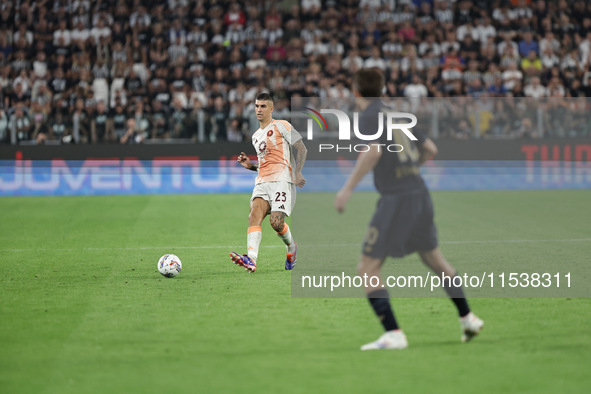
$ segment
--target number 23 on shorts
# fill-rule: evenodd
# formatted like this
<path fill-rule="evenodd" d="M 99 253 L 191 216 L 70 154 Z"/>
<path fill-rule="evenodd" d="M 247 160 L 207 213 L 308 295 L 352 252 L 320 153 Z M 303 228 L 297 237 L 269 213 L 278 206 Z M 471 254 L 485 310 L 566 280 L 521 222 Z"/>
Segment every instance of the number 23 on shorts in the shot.
<path fill-rule="evenodd" d="M 286 196 L 286 192 L 276 192 L 275 195 L 275 201 L 278 202 L 286 202 L 287 198 Z"/>

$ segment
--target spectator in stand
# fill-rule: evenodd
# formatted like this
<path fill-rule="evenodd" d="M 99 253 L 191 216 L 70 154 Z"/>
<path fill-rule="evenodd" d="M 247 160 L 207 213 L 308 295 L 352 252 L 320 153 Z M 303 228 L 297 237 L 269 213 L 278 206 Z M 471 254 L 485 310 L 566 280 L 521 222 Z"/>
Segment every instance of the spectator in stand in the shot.
<path fill-rule="evenodd" d="M 418 52 L 419 56 L 424 56 L 428 49 L 429 50 L 434 54 L 434 55 L 438 57 L 442 55 L 441 47 L 435 40 L 435 35 L 433 34 L 428 34 L 425 41 L 421 42 L 418 47 Z"/>
<path fill-rule="evenodd" d="M 72 142 L 71 129 L 71 125 L 67 118 L 61 110 L 55 109 L 53 114 L 52 114 L 48 123 L 49 127 L 49 131 L 47 139 L 64 143 Z"/>
<path fill-rule="evenodd" d="M 210 123 L 211 121 L 209 137 L 212 142 L 218 141 L 222 141 L 227 140 L 227 126 L 226 122 L 228 117 L 228 109 L 225 104 L 221 96 L 216 96 L 213 100 L 212 105 L 210 109 Z"/>
<path fill-rule="evenodd" d="M 498 78 L 502 78 L 502 74 L 499 70 L 497 64 L 493 62 L 488 63 L 488 68 L 482 77 L 485 84 L 485 86 L 489 86 L 494 85 Z"/>
<path fill-rule="evenodd" d="M 534 50 L 530 50 L 528 56 L 521 61 L 521 68 L 525 74 L 527 76 L 540 75 L 543 67 L 541 61 Z"/>
<path fill-rule="evenodd" d="M 509 91 L 513 90 L 517 83 L 521 84 L 523 77 L 523 73 L 517 68 L 517 64 L 515 62 L 511 62 L 506 70 L 502 74 L 503 81 L 505 89 Z"/>
<path fill-rule="evenodd" d="M 246 17 L 240 6 L 238 2 L 232 2 L 229 7 L 228 11 L 224 16 L 224 23 L 228 26 L 235 24 L 244 27 L 246 23 Z"/>
<path fill-rule="evenodd" d="M 104 18 L 99 18 L 97 25 L 90 30 L 90 37 L 93 41 L 95 46 L 99 44 L 101 37 L 106 39 L 110 38 L 111 34 L 111 30 L 106 24 Z"/>
<path fill-rule="evenodd" d="M 549 97 L 565 97 L 566 95 L 566 90 L 559 77 L 555 76 L 549 80 L 547 87 L 546 94 Z"/>
<path fill-rule="evenodd" d="M 152 102 L 152 108 L 150 121 L 151 127 L 151 139 L 164 139 L 168 137 L 169 133 L 168 122 L 169 114 L 167 110 L 162 105 L 161 101 L 154 99 Z"/>
<path fill-rule="evenodd" d="M 135 118 L 129 118 L 126 123 L 127 127 L 125 132 L 123 136 L 119 140 L 121 144 L 136 144 L 143 143 L 144 139 L 143 135 L 137 131 L 135 122 Z"/>
<path fill-rule="evenodd" d="M 508 47 L 512 47 L 513 49 L 512 53 L 518 53 L 519 49 L 518 44 L 513 41 L 513 34 L 509 33 L 505 33 L 503 34 L 502 35 L 502 41 L 497 45 L 497 49 L 499 56 L 503 56 L 506 53 L 505 48 Z"/>
<path fill-rule="evenodd" d="M 463 74 L 462 78 L 464 83 L 468 85 L 469 85 L 473 82 L 472 81 L 476 79 L 481 80 L 482 76 L 481 72 L 478 70 L 479 65 L 478 61 L 474 60 L 470 60 L 468 64 L 468 70 L 466 70 Z"/>
<path fill-rule="evenodd" d="M 115 137 L 115 140 L 120 141 L 126 132 L 127 128 L 127 115 L 125 111 L 124 105 L 122 104 L 120 100 L 116 99 L 115 107 L 114 109 L 112 121 L 113 125 L 113 133 Z"/>
<path fill-rule="evenodd" d="M 551 49 L 553 51 L 551 52 L 556 52 L 560 51 L 561 47 L 561 46 L 560 42 L 556 39 L 553 32 L 551 31 L 546 31 L 544 34 L 544 38 L 540 39 L 539 46 L 540 52 L 544 53 L 547 49 Z"/>
<path fill-rule="evenodd" d="M 135 118 L 135 125 L 137 134 L 141 136 L 144 140 L 150 137 L 150 124 L 149 119 L 147 115 L 144 110 L 144 104 L 143 100 L 136 100 L 133 115 L 134 120 Z"/>
<path fill-rule="evenodd" d="M 171 128 L 172 134 L 172 138 L 191 138 L 193 133 L 189 125 L 190 119 L 187 112 L 183 106 L 181 100 L 178 98 L 174 98 L 172 104 L 172 112 L 170 115 L 170 120 L 169 124 Z"/>
<path fill-rule="evenodd" d="M 59 27 L 53 34 L 53 45 L 56 47 L 68 47 L 71 43 L 71 34 L 67 27 L 67 21 L 63 19 L 58 22 Z"/>
<path fill-rule="evenodd" d="M 442 70 L 441 76 L 443 80 L 446 85 L 445 90 L 449 91 L 455 81 L 461 81 L 463 74 L 461 60 L 457 55 L 455 50 L 451 50 L 446 57 L 445 55 L 442 66 L 443 72 Z"/>
<path fill-rule="evenodd" d="M 96 112 L 92 115 L 90 123 L 91 137 L 92 144 L 107 142 L 111 142 L 115 140 L 114 132 L 113 127 L 113 119 L 109 116 L 108 112 L 106 105 L 104 101 L 99 101 L 97 104 L 97 108 Z"/>
<path fill-rule="evenodd" d="M 241 128 L 240 122 L 238 119 L 234 118 L 230 120 L 227 130 L 227 140 L 230 142 L 242 142 L 244 139 L 244 134 L 242 129 Z"/>
<path fill-rule="evenodd" d="M 478 98 L 487 95 L 480 78 L 474 78 L 468 83 L 466 83 L 467 87 L 466 89 L 466 93 L 468 96 Z"/>
<path fill-rule="evenodd" d="M 540 51 L 542 52 L 541 59 L 541 65 L 540 72 L 544 69 L 550 69 L 556 66 L 560 65 L 560 60 L 559 58 L 554 51 L 554 50 L 551 46 L 547 46 L 544 50 Z"/>
<path fill-rule="evenodd" d="M 416 39 L 416 32 L 414 28 L 412 26 L 410 21 L 407 21 L 403 22 L 402 26 L 398 31 L 398 35 L 400 36 L 402 44 L 403 43 L 414 43 Z"/>
<path fill-rule="evenodd" d="M 412 74 L 412 80 L 410 84 L 406 85 L 403 92 L 403 96 L 410 98 L 411 108 L 411 112 L 417 111 L 421 103 L 421 99 L 428 96 L 428 91 L 426 86 L 422 82 L 418 74 Z"/>
<path fill-rule="evenodd" d="M 187 32 L 183 26 L 180 19 L 176 18 L 173 22 L 171 28 L 169 29 L 168 36 L 170 44 L 176 44 L 180 43 L 181 45 L 185 45 L 187 41 Z"/>
<path fill-rule="evenodd" d="M 47 138 L 48 132 L 47 118 L 47 114 L 44 109 L 42 104 L 37 101 L 33 101 L 29 115 L 32 122 L 32 126 L 31 135 L 30 139 L 36 142 L 36 144 L 43 144 Z"/>
<path fill-rule="evenodd" d="M 10 131 L 9 127 L 9 123 L 8 116 L 4 109 L 3 109 L 1 105 L 0 106 L 0 144 L 9 142 Z"/>
<path fill-rule="evenodd" d="M 128 76 L 125 79 L 124 86 L 126 93 L 126 97 L 129 99 L 135 98 L 140 100 L 147 96 L 147 89 L 144 84 L 141 78 L 137 74 L 134 68 L 130 67 Z"/>
<path fill-rule="evenodd" d="M 540 84 L 540 77 L 534 76 L 530 78 L 530 83 L 526 85 L 524 89 L 524 93 L 526 97 L 540 98 L 546 96 L 546 88 Z"/>
<path fill-rule="evenodd" d="M 495 38 L 497 37 L 497 31 L 495 27 L 491 23 L 491 19 L 488 17 L 485 17 L 478 19 L 478 24 L 476 28 L 477 36 L 482 46 L 487 42 L 490 37 Z"/>
<path fill-rule="evenodd" d="M 322 7 L 322 3 L 321 0 L 301 0 L 301 8 L 302 16 L 304 20 L 318 20 L 319 18 Z"/>
<path fill-rule="evenodd" d="M 537 134 L 533 126 L 533 122 L 530 118 L 526 117 L 521 120 L 521 126 L 517 132 L 517 135 L 522 138 L 527 139 L 533 138 L 537 136 L 536 134 Z"/>
<path fill-rule="evenodd" d="M 502 77 L 499 75 L 495 77 L 493 83 L 489 86 L 488 87 L 488 92 L 490 96 L 495 97 L 506 97 L 507 93 L 507 90 L 504 85 Z"/>
<path fill-rule="evenodd" d="M 23 89 L 23 82 L 18 82 L 13 88 L 11 93 L 8 97 L 8 106 L 11 107 L 19 105 L 19 104 L 27 108 L 30 106 L 30 102 L 31 96 L 28 92 Z"/>
<path fill-rule="evenodd" d="M 80 48 L 85 48 L 86 44 L 90 37 L 90 31 L 86 27 L 82 19 L 78 19 L 77 24 L 76 22 L 76 27 L 72 30 L 70 35 L 72 44 Z"/>
<path fill-rule="evenodd" d="M 15 144 L 19 141 L 23 141 L 30 140 L 31 132 L 33 128 L 33 124 L 31 120 L 27 114 L 24 106 L 18 105 L 14 113 L 10 118 L 8 126 L 11 134 L 11 143 Z"/>
<path fill-rule="evenodd" d="M 500 60 L 500 66 L 506 69 L 511 63 L 520 64 L 521 60 L 518 54 L 518 52 L 516 52 L 512 46 L 507 46 L 504 48 L 504 52 Z"/>
<path fill-rule="evenodd" d="M 529 1 L 525 0 L 518 0 L 517 2 L 517 6 L 514 10 L 515 16 L 516 14 L 517 19 L 525 20 L 529 20 L 533 17 L 533 13 L 531 8 L 527 5 Z"/>
<path fill-rule="evenodd" d="M 539 53 L 539 48 L 538 43 L 534 39 L 533 33 L 531 31 L 527 31 L 523 33 L 523 39 L 519 43 L 518 48 L 519 46 L 519 55 L 524 58 L 529 56 L 530 51 L 534 51 L 536 55 Z"/>
<path fill-rule="evenodd" d="M 377 68 L 383 71 L 386 69 L 386 64 L 385 60 L 381 57 L 381 52 L 379 46 L 374 46 L 371 51 L 371 56 L 364 61 L 364 68 Z"/>

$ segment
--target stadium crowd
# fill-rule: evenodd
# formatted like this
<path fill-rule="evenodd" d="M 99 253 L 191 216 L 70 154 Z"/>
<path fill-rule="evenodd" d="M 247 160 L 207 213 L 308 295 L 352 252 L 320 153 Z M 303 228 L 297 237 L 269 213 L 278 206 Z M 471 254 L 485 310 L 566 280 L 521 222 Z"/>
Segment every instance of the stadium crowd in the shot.
<path fill-rule="evenodd" d="M 0 139 L 2 143 L 102 143 L 136 143 L 148 140 L 184 139 L 196 142 L 241 141 L 258 128 L 253 103 L 256 94 L 269 90 L 276 99 L 275 117 L 289 117 L 289 102 L 293 96 L 336 98 L 350 96 L 351 75 L 361 67 L 378 67 L 386 76 L 388 96 L 419 100 L 423 97 L 490 99 L 508 96 L 509 100 L 489 100 L 489 112 L 506 117 L 500 129 L 494 118 L 478 131 L 483 135 L 531 136 L 533 116 L 507 118 L 508 111 L 519 112 L 515 97 L 554 98 L 546 101 L 548 113 L 573 110 L 579 114 L 579 125 L 553 132 L 557 135 L 589 135 L 586 113 L 591 88 L 591 1 L 473 0 L 343 0 L 257 1 L 145 0 L 0 0 Z M 438 136 L 456 138 L 470 138 L 474 120 L 462 113 Z"/>

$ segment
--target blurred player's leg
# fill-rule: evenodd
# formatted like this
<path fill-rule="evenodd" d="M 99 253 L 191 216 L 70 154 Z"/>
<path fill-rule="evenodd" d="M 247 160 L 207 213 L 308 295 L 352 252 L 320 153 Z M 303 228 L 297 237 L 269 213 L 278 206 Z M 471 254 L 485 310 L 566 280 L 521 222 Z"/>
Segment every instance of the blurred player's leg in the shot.
<path fill-rule="evenodd" d="M 373 342 L 366 344 L 361 347 L 361 350 L 368 350 L 391 349 L 404 349 L 408 347 L 408 343 L 405 334 L 399 329 L 392 331 L 388 331 L 382 335 L 379 339 Z"/>
<path fill-rule="evenodd" d="M 463 332 L 462 337 L 462 342 L 467 342 L 479 333 L 484 324 L 482 320 L 472 313 L 468 304 L 462 286 L 453 286 L 453 280 L 448 281 L 443 281 L 443 286 L 446 292 L 456 307 L 460 318 L 461 327 Z M 444 275 L 449 278 L 453 278 L 457 275 L 456 271 L 444 257 L 438 247 L 430 251 L 420 251 L 418 252 L 423 262 L 434 271 L 436 275 L 440 276 Z"/>
<path fill-rule="evenodd" d="M 386 289 L 383 289 L 380 274 L 380 268 L 384 260 L 363 255 L 358 268 L 359 275 L 366 275 L 370 277 L 374 276 L 380 278 L 379 282 L 376 287 L 366 287 L 365 291 L 371 306 L 381 323 L 386 332 L 377 340 L 362 346 L 360 350 L 391 349 L 405 349 L 408 345 L 405 335 L 399 327 L 389 300 L 389 295 Z"/>
<path fill-rule="evenodd" d="M 455 277 L 457 273 L 455 269 L 451 265 L 444 257 L 438 247 L 429 251 L 420 251 L 418 252 L 423 262 L 434 271 L 434 273 L 440 277 L 444 276 L 451 278 Z M 460 317 L 466 316 L 471 311 L 467 303 L 462 287 L 458 286 L 454 286 L 450 283 L 444 283 L 444 289 L 456 306 Z M 449 282 L 453 281 L 445 281 Z"/>
<path fill-rule="evenodd" d="M 461 341 L 464 342 L 468 342 L 482 330 L 484 325 L 484 322 L 474 314 L 471 312 L 465 316 L 460 318 L 460 322 L 463 333 L 462 332 Z"/>

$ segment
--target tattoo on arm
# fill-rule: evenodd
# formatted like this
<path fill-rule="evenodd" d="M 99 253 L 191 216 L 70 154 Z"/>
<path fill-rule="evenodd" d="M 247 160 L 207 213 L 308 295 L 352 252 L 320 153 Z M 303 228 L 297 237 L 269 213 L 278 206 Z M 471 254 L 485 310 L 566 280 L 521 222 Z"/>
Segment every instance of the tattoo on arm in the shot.
<path fill-rule="evenodd" d="M 293 146 L 296 150 L 297 151 L 296 156 L 296 172 L 301 172 L 304 166 L 306 160 L 307 154 L 307 149 L 304 144 L 302 140 L 300 138 Z"/>

